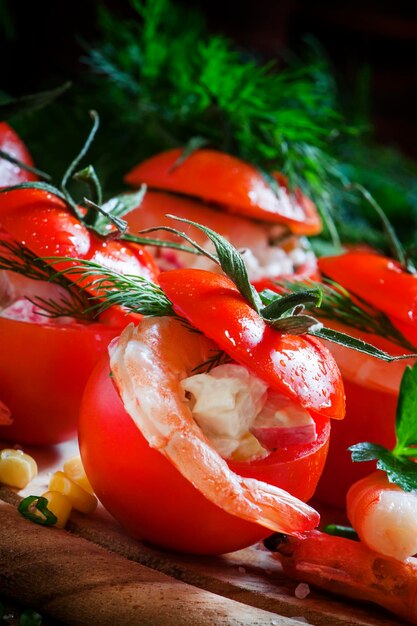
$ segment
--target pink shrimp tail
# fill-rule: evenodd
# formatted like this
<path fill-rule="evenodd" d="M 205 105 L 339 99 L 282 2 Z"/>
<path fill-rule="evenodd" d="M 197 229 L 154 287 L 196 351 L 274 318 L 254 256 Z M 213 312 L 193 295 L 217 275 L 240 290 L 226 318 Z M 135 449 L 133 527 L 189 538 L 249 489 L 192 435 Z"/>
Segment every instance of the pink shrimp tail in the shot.
<path fill-rule="evenodd" d="M 279 559 L 286 574 L 292 578 L 341 595 L 360 600 L 372 601 L 414 624 L 417 624 L 417 558 L 411 558 L 401 561 L 380 554 L 366 547 L 363 543 L 340 537 L 331 536 L 316 530 L 306 532 L 302 538 L 286 537 L 276 546 L 274 556 Z"/>

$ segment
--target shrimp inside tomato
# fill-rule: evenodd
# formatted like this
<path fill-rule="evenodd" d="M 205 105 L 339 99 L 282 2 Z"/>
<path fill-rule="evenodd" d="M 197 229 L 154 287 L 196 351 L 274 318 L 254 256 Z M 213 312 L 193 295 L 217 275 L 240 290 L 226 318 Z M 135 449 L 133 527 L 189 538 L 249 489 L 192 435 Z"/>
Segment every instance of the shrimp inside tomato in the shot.
<path fill-rule="evenodd" d="M 110 349 L 112 378 L 108 374 L 108 364 L 102 362 L 89 381 L 82 404 L 79 428 L 80 448 L 84 466 L 99 499 L 132 535 L 169 549 L 194 553 L 221 553 L 245 547 L 268 535 L 271 528 L 286 528 L 286 532 L 301 532 L 317 523 L 315 515 L 296 498 L 307 499 L 311 497 L 324 463 L 329 433 L 329 420 L 307 412 L 295 402 L 283 397 L 280 405 L 274 391 L 249 368 L 232 361 L 209 368 L 208 361 L 219 353 L 219 347 L 212 341 L 172 319 L 146 319 L 135 329 L 128 327 Z M 270 439 L 261 437 L 255 429 L 264 430 L 268 418 L 272 429 L 285 431 L 289 437 L 284 446 L 282 437 L 275 446 Z M 304 442 L 290 436 L 289 431 L 307 427 Z"/>

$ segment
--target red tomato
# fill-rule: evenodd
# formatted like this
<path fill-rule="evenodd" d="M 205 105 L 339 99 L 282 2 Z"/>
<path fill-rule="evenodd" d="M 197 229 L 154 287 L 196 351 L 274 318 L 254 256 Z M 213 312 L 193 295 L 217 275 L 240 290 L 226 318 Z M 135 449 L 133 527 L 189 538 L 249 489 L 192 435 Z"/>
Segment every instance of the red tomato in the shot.
<path fill-rule="evenodd" d="M 374 470 L 374 464 L 352 462 L 348 446 L 365 441 L 379 444 L 391 449 L 395 444 L 395 418 L 399 387 L 406 364 L 413 364 L 413 360 L 387 363 L 337 345 L 328 343 L 328 347 L 332 352 L 342 373 L 346 395 L 346 418 L 343 423 L 335 424 L 332 433 L 327 462 L 315 495 L 319 501 L 343 508 L 346 504 L 346 493 L 351 485 Z M 319 265 L 323 273 L 389 316 L 394 325 L 412 329 L 412 325 L 406 321 L 411 318 L 417 291 L 417 278 L 403 271 L 395 261 L 372 253 L 362 252 L 352 252 L 341 256 L 320 259 Z M 407 351 L 381 337 L 364 333 L 352 328 L 329 323 L 334 327 L 371 343 L 393 355 L 406 353 Z M 407 336 L 412 341 L 411 331 Z"/>
<path fill-rule="evenodd" d="M 269 530 L 229 514 L 210 502 L 198 491 L 156 450 L 151 448 L 126 412 L 109 376 L 108 363 L 103 362 L 95 370 L 86 387 L 80 414 L 79 431 L 80 449 L 84 467 L 97 496 L 107 509 L 134 536 L 171 550 L 202 554 L 218 554 L 243 548 L 269 535 Z M 318 439 L 310 446 L 295 446 L 270 454 L 265 460 L 249 463 L 230 463 L 231 468 L 237 473 L 279 486 L 305 501 L 311 497 L 325 461 L 330 428 L 328 420 L 316 417 Z"/>
<path fill-rule="evenodd" d="M 313 235 L 321 231 L 321 222 L 315 206 L 299 189 L 295 190 L 293 200 L 288 196 L 288 180 L 278 173 L 275 177 L 282 190 L 282 197 L 278 197 L 256 168 L 248 163 L 222 152 L 206 149 L 197 150 L 191 154 L 180 165 L 175 165 L 182 154 L 182 149 L 173 149 L 154 156 L 132 169 L 125 177 L 126 183 L 136 186 L 145 183 L 152 189 L 166 190 L 196 197 L 207 203 L 217 205 L 232 213 L 263 221 L 284 224 L 297 234 Z"/>
<path fill-rule="evenodd" d="M 33 162 L 29 153 L 26 147 L 14 130 L 6 122 L 0 122 L 0 149 L 16 159 L 29 166 L 33 166 Z M 0 157 L 0 187 L 6 187 L 19 184 L 25 182 L 38 180 L 35 175 L 23 169 L 7 160 Z"/>
<path fill-rule="evenodd" d="M 0 396 L 10 410 L 13 421 L 10 425 L 0 427 L 0 438 L 18 443 L 46 445 L 57 443 L 71 438 L 75 435 L 80 402 L 86 382 L 100 355 L 104 353 L 110 340 L 120 332 L 120 326 L 113 327 L 100 323 L 84 325 L 78 324 L 62 325 L 27 323 L 0 317 Z"/>
<path fill-rule="evenodd" d="M 81 455 L 88 476 L 100 500 L 132 535 L 172 550 L 202 554 L 222 553 L 245 547 L 270 534 L 268 529 L 228 513 L 208 500 L 156 449 L 151 448 L 132 419 L 128 416 L 109 376 L 108 362 L 103 361 L 95 370 L 86 388 L 80 413 L 79 434 Z M 229 280 L 217 275 L 196 270 L 178 270 L 161 275 L 163 288 L 179 312 L 190 321 L 208 336 L 213 338 L 238 362 L 249 365 L 252 371 L 271 386 L 308 407 L 316 425 L 318 437 L 314 444 L 289 446 L 272 453 L 266 458 L 249 462 L 227 462 L 235 473 L 281 487 L 303 500 L 311 497 L 325 461 L 329 431 L 329 416 L 343 417 L 343 390 L 338 372 L 329 353 L 316 342 L 294 337 L 283 337 L 256 320 L 256 313 L 245 303 Z M 318 387 L 307 394 L 303 388 L 306 383 Z M 312 373 L 311 379 L 304 376 L 309 365 Z M 195 342 L 201 336 L 192 332 Z M 170 345 L 170 350 L 175 352 L 175 345 Z"/>
<path fill-rule="evenodd" d="M 107 240 L 91 231 L 70 213 L 64 202 L 50 193 L 39 189 L 22 189 L 0 193 L 0 224 L 15 241 L 25 246 L 39 257 L 60 256 L 94 261 L 123 273 L 137 274 L 155 282 L 158 273 L 157 268 L 150 254 L 144 249 L 134 244 L 116 240 Z M 71 266 L 76 266 L 76 262 L 62 262 L 54 265 L 58 270 Z M 77 281 L 77 275 L 69 275 L 70 280 Z"/>
<path fill-rule="evenodd" d="M 57 443 L 75 435 L 79 405 L 83 388 L 94 365 L 113 337 L 118 334 L 129 319 L 121 312 L 111 310 L 99 317 L 102 323 L 86 324 L 75 323 L 60 325 L 51 322 L 43 324 L 0 318 L 0 397 L 11 410 L 13 425 L 0 429 L 0 437 L 24 443 L 44 444 Z M 51 256 L 67 256 L 96 261 L 120 272 L 135 274 L 155 281 L 158 271 L 150 255 L 139 246 L 112 240 L 108 241 L 91 232 L 73 216 L 59 198 L 40 189 L 25 189 L 0 193 L 0 224 L 8 236 L 40 257 Z M 66 262 L 55 266 L 57 270 L 77 263 Z M 95 289 L 87 288 L 93 294 Z"/>

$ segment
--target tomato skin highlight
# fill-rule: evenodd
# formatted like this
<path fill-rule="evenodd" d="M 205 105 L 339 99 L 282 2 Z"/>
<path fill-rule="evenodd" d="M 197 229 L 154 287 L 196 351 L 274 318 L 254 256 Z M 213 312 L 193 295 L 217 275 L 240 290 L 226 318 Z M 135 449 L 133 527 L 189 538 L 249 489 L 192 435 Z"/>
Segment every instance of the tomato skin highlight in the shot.
<path fill-rule="evenodd" d="M 321 232 L 321 222 L 314 204 L 299 189 L 295 190 L 295 200 L 296 204 L 279 199 L 257 169 L 248 163 L 223 152 L 206 149 L 197 150 L 191 154 L 181 164 L 175 165 L 184 151 L 178 148 L 158 154 L 133 168 L 124 178 L 127 183 L 134 186 L 140 186 L 143 182 L 153 189 L 166 190 L 184 194 L 198 198 L 205 202 L 215 204 L 232 213 L 270 222 L 287 224 L 294 233 L 312 235 Z M 288 192 L 288 181 L 279 173 L 275 177 L 279 185 Z"/>
<path fill-rule="evenodd" d="M 328 345 L 337 362 L 343 377 L 346 394 L 346 417 L 343 424 L 334 424 L 327 462 L 315 494 L 316 500 L 340 508 L 345 508 L 347 491 L 351 485 L 369 474 L 374 468 L 374 463 L 353 463 L 347 447 L 367 440 L 392 450 L 395 444 L 395 421 L 400 381 L 406 365 L 414 363 L 415 359 L 386 363 L 341 347 Z M 354 251 L 335 257 L 324 257 L 319 260 L 319 266 L 324 274 L 387 315 L 395 326 L 411 341 L 417 338 L 416 323 L 412 321 L 417 301 L 417 277 L 405 272 L 396 261 L 369 251 Z M 343 327 L 332 322 L 331 326 L 365 340 L 393 355 L 404 354 L 406 350 L 379 336 L 367 334 L 350 327 Z"/>
<path fill-rule="evenodd" d="M 0 122 L 0 150 L 7 153 L 11 156 L 25 164 L 32 167 L 33 163 L 32 159 L 26 147 L 15 131 L 5 122 Z M 0 188 L 37 180 L 36 175 L 0 157 Z"/>
<path fill-rule="evenodd" d="M 265 323 L 243 298 L 229 279 L 203 270 L 182 269 L 161 273 L 160 278 L 161 287 L 172 302 L 177 313 L 187 319 L 235 360 L 248 367 L 273 388 L 299 403 L 309 411 L 314 411 L 328 417 L 343 419 L 345 410 L 344 390 L 340 374 L 330 352 L 314 337 L 280 334 Z"/>
<path fill-rule="evenodd" d="M 397 261 L 374 253 L 358 252 L 351 252 L 335 257 L 324 257 L 319 260 L 319 267 L 324 274 L 387 315 L 395 326 L 401 325 L 400 329 L 411 342 L 416 342 L 417 334 L 415 329 L 417 320 L 417 275 L 406 272 Z"/>
<path fill-rule="evenodd" d="M 0 439 L 21 443 L 40 445 L 55 444 L 75 436 L 80 402 L 85 385 L 92 370 L 100 356 L 106 351 L 109 341 L 120 332 L 120 328 L 97 324 L 82 325 L 76 324 L 64 326 L 28 323 L 0 317 L 0 343 L 2 347 L 0 359 L 0 396 L 10 409 L 13 420 L 11 425 L 0 427 Z"/>
<path fill-rule="evenodd" d="M 269 530 L 227 513 L 204 498 L 157 450 L 150 447 L 126 412 L 109 375 L 108 359 L 103 359 L 95 369 L 86 387 L 80 412 L 79 431 L 80 450 L 85 470 L 98 497 L 111 514 L 134 536 L 170 550 L 199 554 L 219 554 L 243 548 L 269 535 Z M 243 476 L 253 477 L 281 487 L 303 500 L 311 497 L 325 461 L 330 426 L 327 419 L 317 418 L 319 436 L 317 441 L 309 446 L 294 446 L 295 450 L 288 448 L 272 454 L 265 459 L 249 463 L 229 463 L 232 469 Z"/>

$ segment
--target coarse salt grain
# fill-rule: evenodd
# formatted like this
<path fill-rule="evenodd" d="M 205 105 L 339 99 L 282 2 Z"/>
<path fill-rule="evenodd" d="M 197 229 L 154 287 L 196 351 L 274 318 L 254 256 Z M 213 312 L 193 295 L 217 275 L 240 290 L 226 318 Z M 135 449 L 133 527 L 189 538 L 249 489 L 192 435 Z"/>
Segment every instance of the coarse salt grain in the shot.
<path fill-rule="evenodd" d="M 310 591 L 309 585 L 305 583 L 299 583 L 295 589 L 294 595 L 299 599 L 303 599 L 307 597 L 309 595 Z"/>
<path fill-rule="evenodd" d="M 238 571 L 240 574 L 244 574 L 246 573 L 246 569 L 244 567 L 240 566 L 238 567 Z"/>

